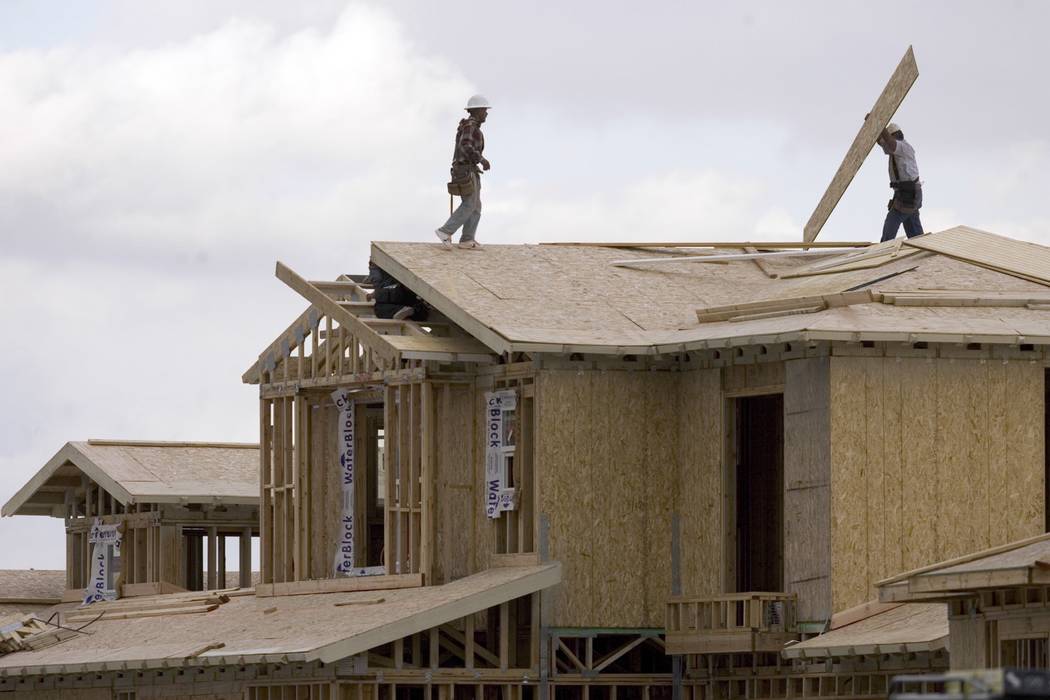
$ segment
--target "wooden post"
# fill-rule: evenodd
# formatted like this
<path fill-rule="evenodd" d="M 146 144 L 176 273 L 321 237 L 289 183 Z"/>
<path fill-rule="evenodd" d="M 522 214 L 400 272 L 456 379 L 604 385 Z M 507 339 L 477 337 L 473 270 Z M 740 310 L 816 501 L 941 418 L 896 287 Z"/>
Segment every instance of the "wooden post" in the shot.
<path fill-rule="evenodd" d="M 216 570 L 217 578 L 217 585 L 216 589 L 224 589 L 227 587 L 226 576 L 226 539 L 225 535 L 219 535 L 216 540 L 217 546 L 217 566 Z"/>
<path fill-rule="evenodd" d="M 468 669 L 474 669 L 475 643 L 475 621 L 474 614 L 470 614 L 466 616 L 465 635 L 465 667 Z"/>
<path fill-rule="evenodd" d="M 505 602 L 500 604 L 499 609 L 499 652 L 500 670 L 506 670 L 509 668 L 509 636 L 510 632 L 509 607 L 509 603 Z"/>
<path fill-rule="evenodd" d="M 208 530 L 208 564 L 207 587 L 209 591 L 216 590 L 218 580 L 217 573 L 218 558 L 217 555 L 217 527 L 211 526 Z"/>
<path fill-rule="evenodd" d="M 187 561 L 187 549 L 184 545 L 183 525 L 175 525 L 175 539 L 174 552 L 176 572 L 174 583 L 180 587 L 188 589 L 186 559 Z"/>
<path fill-rule="evenodd" d="M 252 585 L 252 554 L 251 545 L 252 531 L 251 527 L 247 527 L 242 530 L 239 540 L 239 580 L 238 585 L 242 588 L 250 588 Z"/>
<path fill-rule="evenodd" d="M 272 493 L 273 482 L 271 462 L 272 437 L 270 417 L 271 405 L 269 400 L 260 400 L 260 508 L 259 512 L 260 522 L 260 559 L 261 579 L 262 583 L 272 583 L 273 522 L 272 515 L 273 498 Z"/>

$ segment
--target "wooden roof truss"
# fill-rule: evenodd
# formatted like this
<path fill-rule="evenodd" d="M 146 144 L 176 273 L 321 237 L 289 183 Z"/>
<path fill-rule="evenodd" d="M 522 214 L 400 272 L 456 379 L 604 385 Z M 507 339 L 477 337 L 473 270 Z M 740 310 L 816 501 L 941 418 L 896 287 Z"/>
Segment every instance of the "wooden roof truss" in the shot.
<path fill-rule="evenodd" d="M 425 323 L 401 320 L 377 318 L 374 313 L 374 304 L 368 297 L 371 287 L 344 275 L 333 281 L 308 281 L 279 261 L 276 267 L 276 276 L 312 304 L 282 332 L 261 354 L 259 358 L 241 377 L 245 383 L 268 385 L 328 386 L 368 376 L 381 377 L 384 372 L 411 369 L 427 360 L 487 363 L 496 359 L 490 350 L 440 314 L 433 311 Z"/>

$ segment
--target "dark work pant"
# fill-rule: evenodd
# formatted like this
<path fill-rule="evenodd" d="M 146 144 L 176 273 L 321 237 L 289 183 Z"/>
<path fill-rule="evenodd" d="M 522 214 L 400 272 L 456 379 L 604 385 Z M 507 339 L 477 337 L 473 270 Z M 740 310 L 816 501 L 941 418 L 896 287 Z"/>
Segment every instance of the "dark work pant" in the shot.
<path fill-rule="evenodd" d="M 902 223 L 905 231 L 908 238 L 923 234 L 923 230 L 918 211 L 910 214 L 904 214 L 894 209 L 890 209 L 887 214 L 884 224 L 881 241 L 885 242 L 895 238 Z"/>

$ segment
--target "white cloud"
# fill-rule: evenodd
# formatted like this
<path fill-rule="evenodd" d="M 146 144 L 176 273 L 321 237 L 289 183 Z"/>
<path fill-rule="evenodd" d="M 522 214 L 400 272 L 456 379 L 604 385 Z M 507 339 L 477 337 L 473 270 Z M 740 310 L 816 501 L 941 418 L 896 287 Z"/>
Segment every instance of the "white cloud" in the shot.
<path fill-rule="evenodd" d="M 486 224 L 498 231 L 502 241 L 531 242 L 550 240 L 576 240 L 587 241 L 610 240 L 630 241 L 645 240 L 737 240 L 750 237 L 757 230 L 765 187 L 761 181 L 708 170 L 700 172 L 675 171 L 655 174 L 607 191 L 573 192 L 564 193 L 544 189 L 541 182 L 528 184 L 519 181 L 493 195 L 491 204 L 485 203 Z"/>
<path fill-rule="evenodd" d="M 284 37 L 262 22 L 236 21 L 182 43 L 122 53 L 82 48 L 0 54 L 0 143 L 5 143 L 4 168 L 0 169 L 0 197 L 18 221 L 39 223 L 44 209 L 57 235 L 75 249 L 87 242 L 119 254 L 122 248 L 158 250 L 187 244 L 215 250 L 271 243 L 332 241 L 351 221 L 365 230 L 405 216 L 397 201 L 418 182 L 438 180 L 447 168 L 449 115 L 457 114 L 470 85 L 457 70 L 440 59 L 417 54 L 391 16 L 355 3 L 326 31 L 304 30 Z"/>

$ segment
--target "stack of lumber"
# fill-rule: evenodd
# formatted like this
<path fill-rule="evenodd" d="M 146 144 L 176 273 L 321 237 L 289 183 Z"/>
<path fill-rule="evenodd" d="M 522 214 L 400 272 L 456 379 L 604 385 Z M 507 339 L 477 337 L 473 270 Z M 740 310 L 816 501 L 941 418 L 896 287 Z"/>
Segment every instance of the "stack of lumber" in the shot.
<path fill-rule="evenodd" d="M 143 598 L 124 599 L 110 602 L 100 602 L 63 614 L 63 624 L 72 625 L 100 620 L 121 620 L 211 612 L 231 600 L 227 593 L 198 593 L 187 595 L 171 595 Z"/>
<path fill-rule="evenodd" d="M 3 625 L 0 629 L 0 654 L 6 654 L 30 648 L 27 644 L 27 638 L 47 631 L 50 629 L 45 622 L 33 616 L 28 616 Z"/>

